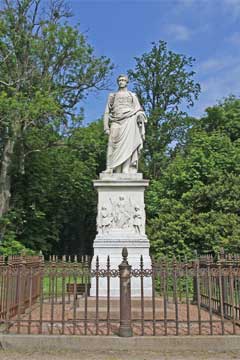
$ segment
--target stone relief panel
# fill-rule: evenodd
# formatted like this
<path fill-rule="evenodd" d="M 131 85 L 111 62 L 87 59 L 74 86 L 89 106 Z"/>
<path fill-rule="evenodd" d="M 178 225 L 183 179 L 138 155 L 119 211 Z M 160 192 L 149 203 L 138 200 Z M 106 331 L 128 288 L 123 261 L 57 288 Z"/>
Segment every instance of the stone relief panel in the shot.
<path fill-rule="evenodd" d="M 97 220 L 97 228 L 98 232 L 102 232 L 103 233 L 109 232 L 109 231 L 112 226 L 113 218 L 112 214 L 106 206 L 102 206 L 99 212 Z"/>
<path fill-rule="evenodd" d="M 110 197 L 108 203 L 108 204 L 100 206 L 98 213 L 97 223 L 97 227 L 98 233 L 109 233 L 111 229 L 116 229 L 127 230 L 133 232 L 137 234 L 144 234 L 145 212 L 143 208 L 129 197 L 122 195 L 120 195 L 114 199 Z"/>

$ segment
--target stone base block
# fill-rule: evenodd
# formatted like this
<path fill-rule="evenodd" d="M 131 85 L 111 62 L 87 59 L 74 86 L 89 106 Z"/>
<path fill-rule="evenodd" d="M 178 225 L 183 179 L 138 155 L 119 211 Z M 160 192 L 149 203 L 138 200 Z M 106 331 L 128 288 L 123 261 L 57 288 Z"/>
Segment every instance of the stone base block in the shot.
<path fill-rule="evenodd" d="M 99 247 L 95 245 L 94 251 L 94 255 L 91 266 L 92 270 L 96 269 L 96 262 L 97 256 L 99 263 L 99 269 L 107 269 L 107 260 L 109 255 L 110 263 L 110 270 L 118 270 L 118 267 L 122 261 L 122 248 L 127 246 L 128 252 L 128 262 L 132 267 L 132 269 L 140 269 L 140 258 L 142 254 L 143 259 L 144 269 L 151 269 L 152 265 L 150 256 L 149 255 L 149 245 L 146 241 L 145 247 L 136 247 L 136 243 L 132 243 L 129 241 L 120 240 L 116 242 L 117 246 L 111 247 L 109 242 L 105 242 L 105 247 L 101 246 Z M 137 297 L 141 296 L 141 282 L 140 277 L 131 276 L 131 297 Z M 112 271 L 112 275 L 110 281 L 109 293 L 111 297 L 116 297 L 120 295 L 119 288 L 119 277 L 113 277 L 115 272 Z M 107 286 L 107 277 L 99 277 L 99 283 L 98 292 L 99 296 L 106 296 L 108 291 Z M 144 296 L 152 296 L 152 277 L 144 277 L 144 281 L 143 288 Z M 90 296 L 96 296 L 96 277 L 92 278 Z"/>
<path fill-rule="evenodd" d="M 131 297 L 140 297 L 141 295 L 141 286 L 140 277 L 131 277 Z M 114 298 L 120 296 L 120 292 L 119 288 L 120 286 L 119 277 L 115 277 L 117 278 L 110 278 L 110 287 L 109 296 Z M 152 296 L 152 278 L 144 278 L 143 288 L 143 292 L 144 296 L 148 297 Z M 98 294 L 101 298 L 102 296 L 106 297 L 107 295 L 107 278 L 99 278 L 99 292 Z M 91 288 L 90 292 L 90 296 L 96 297 L 96 278 L 92 278 Z"/>
<path fill-rule="evenodd" d="M 145 217 L 144 190 L 148 185 L 148 181 L 143 179 L 141 173 L 133 174 L 116 174 L 100 174 L 100 179 L 94 181 L 94 185 L 98 192 L 98 206 L 97 227 L 98 233 L 94 241 L 94 255 L 91 266 L 93 271 L 96 267 L 96 262 L 97 256 L 99 261 L 99 269 L 106 269 L 108 255 L 110 259 L 110 270 L 118 270 L 118 267 L 122 261 L 122 250 L 125 246 L 128 251 L 128 262 L 132 269 L 140 269 L 140 257 L 143 256 L 144 269 L 151 269 L 151 260 L 149 254 L 149 241 L 145 233 Z M 119 296 L 119 278 L 112 273 L 109 290 L 110 296 L 116 297 Z M 141 295 L 141 288 L 140 277 L 135 277 L 131 276 L 131 295 L 134 297 Z M 98 296 L 107 296 L 107 278 L 99 276 Z M 152 296 L 152 281 L 151 277 L 145 277 L 143 289 L 145 296 Z M 96 278 L 92 278 L 91 290 L 90 295 L 96 297 Z"/>

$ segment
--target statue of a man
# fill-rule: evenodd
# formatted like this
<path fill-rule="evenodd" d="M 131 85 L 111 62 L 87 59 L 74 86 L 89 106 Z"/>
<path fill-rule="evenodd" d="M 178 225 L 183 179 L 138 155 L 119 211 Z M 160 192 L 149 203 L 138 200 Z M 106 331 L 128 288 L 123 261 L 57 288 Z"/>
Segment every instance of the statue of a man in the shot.
<path fill-rule="evenodd" d="M 120 173 L 137 173 L 139 153 L 142 147 L 145 133 L 145 124 L 147 120 L 146 116 L 140 104 L 136 95 L 127 89 L 128 77 L 125 75 L 119 75 L 117 80 L 119 88 L 117 92 L 109 94 L 108 100 L 104 116 L 104 132 L 109 135 L 107 158 L 107 168 L 104 173 L 111 173 L 115 172 Z"/>

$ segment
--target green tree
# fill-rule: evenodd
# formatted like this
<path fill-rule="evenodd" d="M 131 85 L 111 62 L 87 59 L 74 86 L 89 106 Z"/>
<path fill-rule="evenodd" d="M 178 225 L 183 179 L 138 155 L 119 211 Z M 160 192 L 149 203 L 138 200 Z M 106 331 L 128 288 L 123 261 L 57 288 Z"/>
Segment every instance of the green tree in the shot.
<path fill-rule="evenodd" d="M 4 238 L 17 240 L 29 248 L 36 250 L 40 249 L 45 253 L 92 253 L 92 242 L 96 232 L 96 215 L 97 199 L 92 182 L 104 168 L 106 153 L 106 139 L 102 130 L 102 121 L 96 121 L 85 127 L 72 128 L 67 137 L 57 132 L 53 133 L 44 129 L 33 128 L 28 134 L 28 143 L 32 142 L 45 150 L 30 153 L 25 162 L 25 172 L 21 174 L 14 173 L 12 181 L 12 209 L 8 214 L 8 221 Z M 51 139 L 61 145 L 46 148 Z"/>
<path fill-rule="evenodd" d="M 0 180 L 0 217 L 8 212 L 11 193 L 12 171 L 24 171 L 26 158 L 33 152 L 38 153 L 42 144 L 44 148 L 53 146 L 57 138 L 56 131 L 62 133 L 68 130 L 68 124 L 76 124 L 80 119 L 78 108 L 78 104 L 92 89 L 99 90 L 106 87 L 106 76 L 112 68 L 110 60 L 104 57 L 96 57 L 92 48 L 77 28 L 69 25 L 66 20 L 69 15 L 63 1 L 51 1 L 50 9 L 45 9 L 46 16 L 42 16 L 43 0 L 18 0 L 14 1 L 2 0 L 0 16 L 0 144 L 1 157 Z M 38 136 L 34 136 L 34 128 L 50 133 L 48 145 Z"/>
<path fill-rule="evenodd" d="M 148 177 L 158 177 L 162 171 L 167 155 L 169 156 L 173 142 L 181 142 L 191 121 L 183 110 L 183 105 L 189 107 L 193 106 L 194 102 L 198 97 L 200 90 L 200 85 L 194 81 L 194 76 L 195 72 L 192 70 L 194 59 L 168 50 L 167 45 L 163 40 L 153 44 L 151 51 L 135 58 L 136 62 L 135 69 L 127 72 L 134 85 L 134 90 L 137 94 L 148 116 L 148 122 L 144 154 L 146 170 Z"/>
<path fill-rule="evenodd" d="M 149 219 L 148 229 L 150 238 L 152 242 L 152 249 L 155 254 L 165 253 L 182 255 L 192 253 L 194 249 L 200 253 L 212 251 L 217 252 L 223 246 L 227 251 L 240 252 L 240 228 L 239 224 L 240 208 L 240 168 L 239 164 L 240 158 L 240 134 L 239 130 L 240 118 L 240 99 L 228 98 L 222 103 L 207 109 L 207 115 L 198 121 L 188 132 L 186 144 L 177 152 L 176 156 L 164 171 L 161 179 L 153 181 L 148 193 L 147 204 Z"/>

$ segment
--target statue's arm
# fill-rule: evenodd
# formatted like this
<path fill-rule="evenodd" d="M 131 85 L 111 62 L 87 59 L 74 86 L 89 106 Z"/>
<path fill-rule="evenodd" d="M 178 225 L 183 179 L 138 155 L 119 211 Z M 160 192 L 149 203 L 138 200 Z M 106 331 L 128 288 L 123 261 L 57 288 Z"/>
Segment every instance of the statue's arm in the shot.
<path fill-rule="evenodd" d="M 111 109 L 111 102 L 113 94 L 109 94 L 108 100 L 106 106 L 104 114 L 104 131 L 105 133 L 109 133 L 110 130 L 109 117 Z"/>

